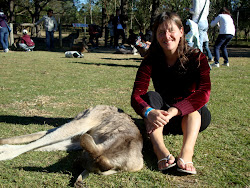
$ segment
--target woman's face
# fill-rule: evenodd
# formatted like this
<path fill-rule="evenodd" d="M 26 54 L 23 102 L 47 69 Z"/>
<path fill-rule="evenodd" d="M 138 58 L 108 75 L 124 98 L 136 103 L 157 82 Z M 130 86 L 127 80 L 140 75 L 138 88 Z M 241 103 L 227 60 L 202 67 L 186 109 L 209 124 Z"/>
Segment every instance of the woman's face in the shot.
<path fill-rule="evenodd" d="M 166 21 L 159 25 L 159 26 L 156 33 L 156 37 L 158 42 L 162 48 L 165 53 L 169 54 L 169 51 L 172 55 L 173 54 L 176 52 L 180 39 L 183 35 L 183 28 L 179 29 L 177 25 L 173 22 L 167 23 Z"/>

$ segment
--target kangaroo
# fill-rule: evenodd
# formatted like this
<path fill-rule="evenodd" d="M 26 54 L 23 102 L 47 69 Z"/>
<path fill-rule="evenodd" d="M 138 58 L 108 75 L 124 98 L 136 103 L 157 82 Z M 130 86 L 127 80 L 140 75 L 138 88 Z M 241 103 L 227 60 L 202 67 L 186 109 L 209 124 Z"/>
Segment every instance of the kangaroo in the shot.
<path fill-rule="evenodd" d="M 129 115 L 126 114 L 116 107 L 103 105 L 99 105 L 95 107 L 90 108 L 79 114 L 70 122 L 56 128 L 31 134 L 9 138 L 4 138 L 0 139 L 0 157 L 0 161 L 13 159 L 23 153 L 33 150 L 45 151 L 66 150 L 75 150 L 84 149 L 79 159 L 82 166 L 85 169 L 77 178 L 75 185 L 81 187 L 83 179 L 87 177 L 90 172 L 98 173 L 104 175 L 108 175 L 122 171 L 127 171 L 132 172 L 141 170 L 143 167 L 143 158 L 142 153 L 143 141 L 139 130 Z M 21 144 L 23 145 L 12 145 L 14 144 Z M 22 143 L 31 142 L 27 144 Z"/>

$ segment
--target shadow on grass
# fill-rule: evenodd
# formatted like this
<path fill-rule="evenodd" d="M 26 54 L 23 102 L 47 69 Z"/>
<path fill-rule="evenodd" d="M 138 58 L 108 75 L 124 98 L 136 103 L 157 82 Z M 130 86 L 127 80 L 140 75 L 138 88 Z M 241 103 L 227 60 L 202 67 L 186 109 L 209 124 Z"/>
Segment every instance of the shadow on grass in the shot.
<path fill-rule="evenodd" d="M 133 68 L 137 68 L 140 66 L 136 65 L 124 65 L 118 64 L 104 63 L 93 63 L 79 62 L 71 62 L 69 63 L 74 63 L 88 65 L 103 66 L 107 66 L 120 67 Z"/>
<path fill-rule="evenodd" d="M 132 60 L 137 62 L 141 62 L 142 60 L 142 58 L 102 58 L 100 59 L 109 60 Z"/>
<path fill-rule="evenodd" d="M 29 117 L 21 116 L 5 115 L 1 115 L 0 118 L 0 122 L 14 124 L 28 125 L 31 124 L 38 124 L 42 125 L 47 124 L 56 127 L 60 126 L 72 120 L 74 118 L 49 118 L 37 116 Z"/>
<path fill-rule="evenodd" d="M 82 173 L 83 169 L 80 167 L 78 165 L 77 167 L 75 162 L 79 155 L 80 155 L 81 151 L 71 151 L 73 152 L 69 152 L 68 155 L 57 162 L 47 167 L 36 167 L 24 166 L 18 167 L 18 169 L 22 169 L 26 171 L 42 172 L 47 173 L 57 173 L 66 174 L 70 176 L 71 178 L 69 184 L 70 187 L 74 187 L 74 184 L 78 176 Z"/>

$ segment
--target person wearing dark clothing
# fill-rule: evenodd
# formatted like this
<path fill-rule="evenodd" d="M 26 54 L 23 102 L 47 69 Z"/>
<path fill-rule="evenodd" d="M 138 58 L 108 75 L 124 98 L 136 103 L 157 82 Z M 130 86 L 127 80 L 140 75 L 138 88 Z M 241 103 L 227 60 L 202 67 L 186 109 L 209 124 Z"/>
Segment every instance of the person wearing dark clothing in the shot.
<path fill-rule="evenodd" d="M 138 69 L 131 98 L 131 104 L 137 114 L 143 118 L 145 123 L 145 127 L 153 145 L 154 151 L 158 159 L 158 166 L 159 170 L 165 170 L 177 165 L 177 170 L 181 172 L 192 174 L 196 174 L 196 170 L 193 164 L 192 159 L 194 152 L 194 148 L 199 132 L 207 128 L 211 119 L 210 113 L 206 106 L 209 99 L 211 87 L 210 74 L 210 68 L 206 56 L 200 50 L 189 47 L 185 38 L 183 26 L 181 19 L 176 13 L 164 12 L 156 18 L 153 29 L 153 35 L 152 42 L 147 53 Z M 176 164 L 175 158 L 166 147 L 164 143 L 163 134 L 183 134 L 183 144 Z M 147 92 L 151 78 L 155 91 Z"/>
<path fill-rule="evenodd" d="M 2 45 L 3 49 L 3 51 L 7 53 L 9 51 L 8 46 L 9 46 L 8 41 L 9 31 L 7 23 L 7 18 L 3 11 L 4 10 L 0 10 L 0 41 Z"/>
<path fill-rule="evenodd" d="M 92 45 L 93 48 L 98 48 L 99 43 L 98 38 L 99 38 L 101 33 L 99 32 L 101 32 L 99 28 L 98 28 L 99 26 L 95 24 L 90 24 L 89 27 L 89 32 L 90 38 L 89 36 L 89 41 Z M 94 43 L 94 38 L 96 41 L 96 43 Z"/>
<path fill-rule="evenodd" d="M 125 34 L 124 30 L 126 29 L 125 20 L 126 22 L 126 17 L 123 15 L 121 15 L 121 11 L 122 10 L 118 9 L 116 11 L 116 16 L 115 16 L 113 21 L 114 29 L 114 36 L 115 48 L 118 49 L 121 47 L 122 48 L 126 48 L 124 47 L 125 39 Z M 118 42 L 120 35 L 122 38 L 122 43 L 119 48 L 119 46 Z"/>
<path fill-rule="evenodd" d="M 151 42 L 152 40 L 152 31 L 148 29 L 146 31 L 145 37 L 144 35 L 145 41 Z"/>
<path fill-rule="evenodd" d="M 136 41 L 138 36 L 134 33 L 133 29 L 130 29 L 129 32 L 129 36 L 127 40 L 127 43 L 130 45 L 134 45 Z"/>

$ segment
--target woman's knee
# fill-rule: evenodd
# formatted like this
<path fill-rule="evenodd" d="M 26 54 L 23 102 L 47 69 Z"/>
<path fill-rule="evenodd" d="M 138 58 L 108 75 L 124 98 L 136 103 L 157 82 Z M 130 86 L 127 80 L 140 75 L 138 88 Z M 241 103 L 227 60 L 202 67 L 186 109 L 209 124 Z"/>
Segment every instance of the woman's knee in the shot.
<path fill-rule="evenodd" d="M 205 106 L 203 106 L 199 111 L 199 112 L 201 116 L 201 123 L 200 132 L 206 129 L 209 125 L 211 121 L 211 114 L 207 107 Z"/>
<path fill-rule="evenodd" d="M 199 126 L 201 125 L 201 114 L 197 111 L 195 111 L 191 113 L 186 115 L 183 117 L 183 121 L 191 121 L 193 125 L 194 124 L 195 124 Z"/>
<path fill-rule="evenodd" d="M 141 96 L 143 100 L 147 102 L 150 106 L 156 109 L 160 109 L 162 108 L 164 104 L 163 100 L 161 96 L 158 92 L 152 91 L 150 91 L 145 94 L 146 95 Z"/>

